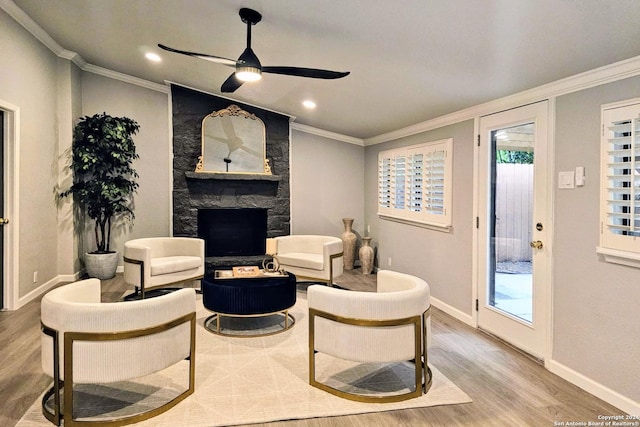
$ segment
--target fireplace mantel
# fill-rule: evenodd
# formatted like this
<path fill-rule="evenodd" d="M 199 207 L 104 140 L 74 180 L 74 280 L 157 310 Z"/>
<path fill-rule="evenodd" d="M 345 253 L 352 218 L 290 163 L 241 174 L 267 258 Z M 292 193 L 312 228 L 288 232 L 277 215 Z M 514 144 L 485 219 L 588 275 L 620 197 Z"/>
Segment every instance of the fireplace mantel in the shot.
<path fill-rule="evenodd" d="M 185 175 L 188 180 L 214 180 L 237 181 L 268 181 L 277 182 L 282 180 L 282 177 L 278 175 L 258 174 L 220 173 L 213 173 L 193 172 L 185 171 Z"/>

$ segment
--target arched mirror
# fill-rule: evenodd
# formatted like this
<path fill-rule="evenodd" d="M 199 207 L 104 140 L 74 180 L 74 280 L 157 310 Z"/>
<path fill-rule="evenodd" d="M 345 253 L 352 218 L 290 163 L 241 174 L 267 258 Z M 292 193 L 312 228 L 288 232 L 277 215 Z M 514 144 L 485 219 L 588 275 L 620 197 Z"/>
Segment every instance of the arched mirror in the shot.
<path fill-rule="evenodd" d="M 215 111 L 204 118 L 202 124 L 202 153 L 195 172 L 232 173 L 271 174 L 266 155 L 266 143 L 265 126 L 263 122 L 253 114 L 241 109 L 236 105 L 231 105 L 224 109 Z"/>

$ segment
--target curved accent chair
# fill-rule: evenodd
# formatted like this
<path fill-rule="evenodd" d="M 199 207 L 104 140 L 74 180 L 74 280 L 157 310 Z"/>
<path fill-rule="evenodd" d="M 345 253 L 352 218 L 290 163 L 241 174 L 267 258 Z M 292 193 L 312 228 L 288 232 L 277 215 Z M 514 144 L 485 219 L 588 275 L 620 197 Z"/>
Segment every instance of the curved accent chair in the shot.
<path fill-rule="evenodd" d="M 65 426 L 84 425 L 124 425 L 148 419 L 168 410 L 193 393 L 195 369 L 195 322 L 196 298 L 194 289 L 183 289 L 154 298 L 127 302 L 101 303 L 101 282 L 97 279 L 87 279 L 58 287 L 44 295 L 41 304 L 41 348 L 42 366 L 45 373 L 53 378 L 53 387 L 45 393 L 42 402 L 43 416 L 58 426 L 63 420 Z M 74 384 L 103 384 L 134 379 L 160 371 L 185 359 L 189 360 L 188 388 L 170 401 L 148 411 L 107 421 L 84 421 L 74 417 Z M 53 406 L 47 403 L 52 400 Z"/>
<path fill-rule="evenodd" d="M 417 397 L 427 392 L 431 385 L 432 374 L 427 362 L 427 348 L 430 332 L 430 287 L 424 280 L 410 275 L 381 269 L 377 274 L 377 292 L 354 291 L 315 285 L 306 289 L 309 309 L 309 383 L 313 386 L 343 398 L 363 402 L 394 402 Z M 406 393 L 389 395 L 359 394 L 343 391 L 316 380 L 316 353 L 321 353 L 338 358 L 361 363 L 393 363 L 413 360 L 415 367 L 415 389 Z"/>
<path fill-rule="evenodd" d="M 331 286 L 335 277 L 340 276 L 343 272 L 343 243 L 341 239 L 336 237 L 315 235 L 289 235 L 267 239 L 267 254 L 276 256 L 279 266 L 285 270 L 294 274 L 298 279 L 325 282 Z"/>
<path fill-rule="evenodd" d="M 130 240 L 125 243 L 123 256 L 124 264 L 124 279 L 126 284 L 133 285 L 135 292 L 132 296 L 144 299 L 148 290 L 154 288 L 160 288 L 194 280 L 199 280 L 203 277 L 205 269 L 205 263 L 204 240 L 199 238 L 177 237 L 155 237 Z"/>

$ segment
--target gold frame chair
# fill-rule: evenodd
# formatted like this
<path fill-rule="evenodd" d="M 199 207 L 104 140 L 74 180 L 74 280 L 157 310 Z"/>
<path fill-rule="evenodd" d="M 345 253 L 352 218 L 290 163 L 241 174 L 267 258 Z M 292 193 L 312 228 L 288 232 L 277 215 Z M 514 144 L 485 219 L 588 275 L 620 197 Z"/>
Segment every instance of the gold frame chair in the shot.
<path fill-rule="evenodd" d="M 144 272 L 145 262 L 141 260 L 138 260 L 126 257 L 123 256 L 123 262 L 132 264 L 140 266 L 140 288 L 134 286 L 134 293 L 126 296 L 125 298 L 126 300 L 133 299 L 137 299 L 138 295 L 140 295 L 140 299 L 145 299 L 146 291 L 150 290 L 166 288 L 170 288 L 171 286 L 192 281 L 198 280 L 202 280 L 204 277 L 204 275 L 200 275 L 187 279 L 181 279 L 177 281 L 173 282 L 166 283 L 149 287 L 145 286 L 145 277 Z M 196 292 L 200 292 L 197 289 Z"/>
<path fill-rule="evenodd" d="M 427 320 L 430 315 L 430 306 L 423 314 L 400 319 L 376 320 L 371 320 L 351 318 L 336 315 L 312 308 L 309 309 L 309 383 L 313 386 L 336 396 L 355 401 L 369 403 L 386 403 L 397 402 L 417 397 L 427 393 L 431 386 L 433 374 L 428 366 L 427 345 Z M 414 325 L 414 343 L 415 355 L 413 360 L 415 367 L 415 390 L 405 393 L 393 395 L 373 396 L 350 393 L 335 388 L 316 380 L 315 369 L 315 356 L 317 352 L 315 348 L 315 321 L 317 317 L 348 325 L 378 328 L 392 327 L 406 325 Z"/>
<path fill-rule="evenodd" d="M 299 282 L 320 283 L 325 283 L 330 286 L 334 285 L 333 267 L 333 263 L 334 259 L 339 258 L 344 256 L 344 252 L 339 253 L 330 255 L 329 272 L 329 280 L 315 278 L 298 274 L 297 273 L 296 277 L 303 280 L 298 280 Z"/>
<path fill-rule="evenodd" d="M 52 388 L 47 391 L 42 399 L 42 414 L 51 422 L 59 426 L 63 420 L 65 427 L 74 426 L 103 426 L 116 427 L 147 420 L 169 410 L 194 392 L 195 368 L 195 333 L 196 315 L 194 311 L 166 323 L 148 328 L 115 332 L 94 333 L 84 332 L 63 332 L 64 356 L 64 379 L 60 381 L 60 332 L 41 323 L 42 332 L 53 338 L 54 382 Z M 190 322 L 190 352 L 188 357 L 189 363 L 189 388 L 169 401 L 156 408 L 140 413 L 112 420 L 98 421 L 81 421 L 73 418 L 73 342 L 82 341 L 102 342 L 108 341 L 132 339 L 164 332 L 187 322 Z M 54 401 L 54 411 L 52 412 L 47 409 L 46 405 L 53 394 Z M 64 405 L 62 405 L 60 392 L 63 388 Z"/>

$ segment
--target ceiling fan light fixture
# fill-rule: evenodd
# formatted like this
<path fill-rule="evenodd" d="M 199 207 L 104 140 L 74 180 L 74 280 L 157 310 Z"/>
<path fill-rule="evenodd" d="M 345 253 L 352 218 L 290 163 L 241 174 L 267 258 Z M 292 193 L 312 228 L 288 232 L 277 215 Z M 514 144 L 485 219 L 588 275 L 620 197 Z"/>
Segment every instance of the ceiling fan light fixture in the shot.
<path fill-rule="evenodd" d="M 235 74 L 238 79 L 244 82 L 252 82 L 257 81 L 261 79 L 261 71 L 259 68 L 248 66 L 237 66 Z"/>
<path fill-rule="evenodd" d="M 149 60 L 153 62 L 159 62 L 161 61 L 161 57 L 157 54 L 152 52 L 149 52 L 145 54 L 145 57 Z"/>
<path fill-rule="evenodd" d="M 251 48 L 251 27 L 261 21 L 262 17 L 260 13 L 248 8 L 241 8 L 239 12 L 242 22 L 247 24 L 247 39 L 246 48 L 237 60 L 201 53 L 179 50 L 160 44 L 157 45 L 164 50 L 223 64 L 229 66 L 235 66 L 235 70 L 223 83 L 221 87 L 221 92 L 230 93 L 241 87 L 244 82 L 254 82 L 260 80 L 262 72 L 269 73 L 319 79 L 336 79 L 345 77 L 351 73 L 347 72 L 342 72 L 320 69 L 299 67 L 283 66 L 269 66 L 263 67 L 255 54 Z"/>

